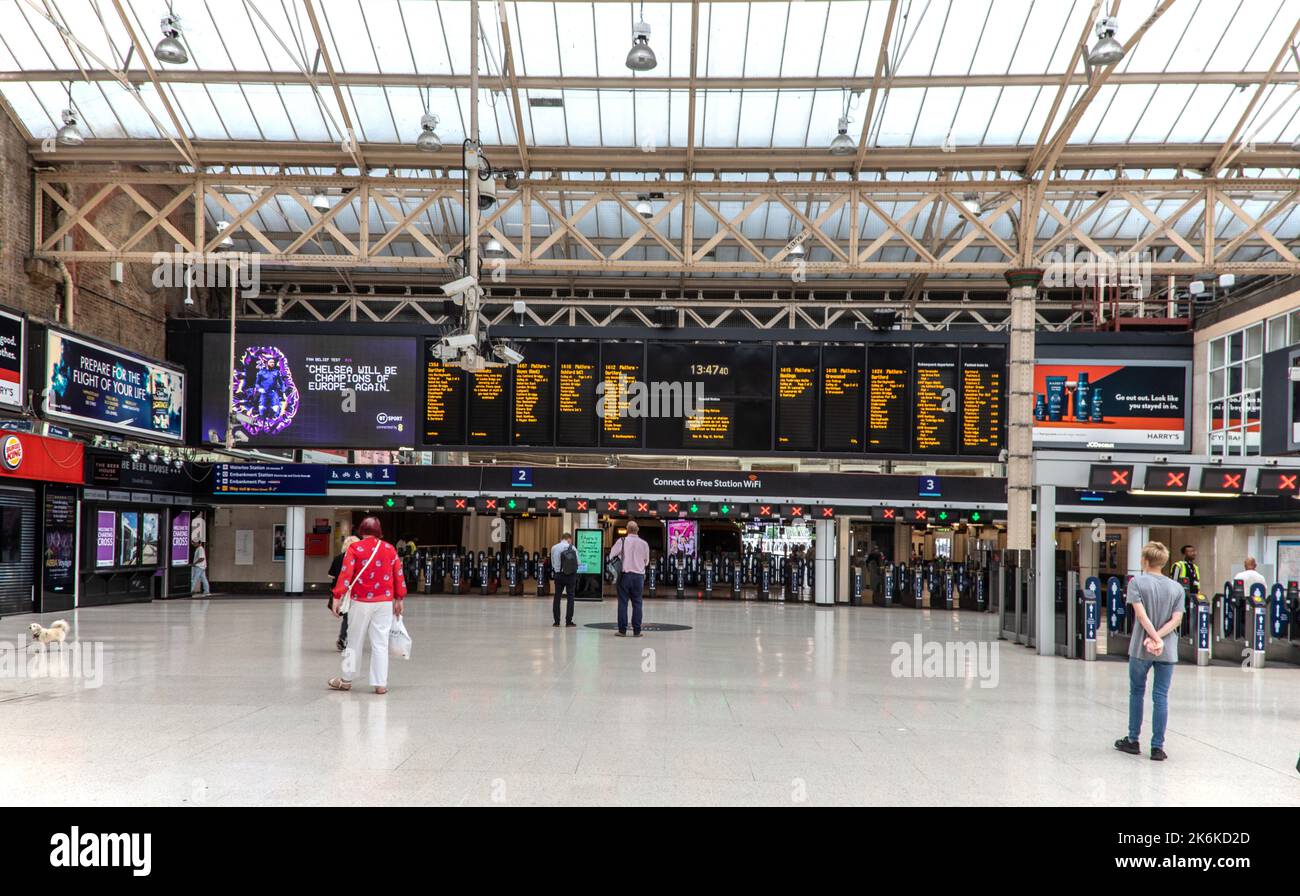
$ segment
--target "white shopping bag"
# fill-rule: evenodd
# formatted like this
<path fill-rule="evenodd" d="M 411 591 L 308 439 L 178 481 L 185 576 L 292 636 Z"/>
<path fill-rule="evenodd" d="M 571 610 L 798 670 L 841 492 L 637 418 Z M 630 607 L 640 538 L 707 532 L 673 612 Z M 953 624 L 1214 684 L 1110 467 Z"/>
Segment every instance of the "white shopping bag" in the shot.
<path fill-rule="evenodd" d="M 412 640 L 401 618 L 399 617 L 394 620 L 390 629 L 389 652 L 391 657 L 409 660 L 411 652 Z"/>

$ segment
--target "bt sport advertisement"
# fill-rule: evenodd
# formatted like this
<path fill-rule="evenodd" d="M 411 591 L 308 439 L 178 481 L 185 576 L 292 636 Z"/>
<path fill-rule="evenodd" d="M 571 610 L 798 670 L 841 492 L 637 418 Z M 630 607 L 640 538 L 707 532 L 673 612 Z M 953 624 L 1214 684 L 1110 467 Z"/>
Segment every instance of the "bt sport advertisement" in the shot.
<path fill-rule="evenodd" d="M 46 364 L 48 387 L 43 408 L 45 415 L 91 426 L 117 430 L 179 442 L 183 440 L 183 418 L 185 375 L 178 371 L 127 353 L 94 344 L 51 328 L 47 335 Z"/>
<path fill-rule="evenodd" d="M 217 333 L 205 336 L 203 435 L 206 442 L 224 442 L 226 407 L 234 424 L 234 443 L 251 447 L 304 448 L 400 448 L 412 443 L 411 423 L 415 398 L 417 355 L 415 338 L 248 334 L 237 336 L 234 376 L 227 381 L 229 338 Z"/>

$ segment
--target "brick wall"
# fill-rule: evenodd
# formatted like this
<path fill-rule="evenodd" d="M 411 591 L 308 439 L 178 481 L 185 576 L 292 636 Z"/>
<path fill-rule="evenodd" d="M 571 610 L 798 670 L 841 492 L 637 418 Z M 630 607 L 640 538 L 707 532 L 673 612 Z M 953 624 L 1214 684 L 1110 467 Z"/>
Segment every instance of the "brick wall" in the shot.
<path fill-rule="evenodd" d="M 147 264 L 124 265 L 122 283 L 112 282 L 108 263 L 68 263 L 75 284 L 73 330 L 85 335 L 98 338 L 154 358 L 164 358 L 165 317 L 178 312 L 184 297 L 182 290 L 153 286 L 153 269 Z M 22 310 L 38 319 L 61 322 L 62 285 L 36 286 L 23 267 L 32 250 L 33 191 L 32 164 L 23 137 L 7 116 L 0 115 L 0 303 Z M 128 196 L 116 190 L 88 215 L 89 222 L 111 239 L 132 233 L 150 217 Z M 153 233 L 135 248 L 144 251 L 171 251 L 174 247 L 161 231 Z M 190 206 L 185 204 L 170 219 L 182 233 L 192 229 Z M 97 243 L 78 228 L 74 230 L 74 246 L 79 249 L 99 248 Z M 172 196 L 168 191 L 140 191 L 154 206 L 161 206 Z M 79 186 L 77 199 L 90 197 L 100 188 L 96 183 Z M 46 207 L 47 233 L 56 226 L 49 203 Z"/>

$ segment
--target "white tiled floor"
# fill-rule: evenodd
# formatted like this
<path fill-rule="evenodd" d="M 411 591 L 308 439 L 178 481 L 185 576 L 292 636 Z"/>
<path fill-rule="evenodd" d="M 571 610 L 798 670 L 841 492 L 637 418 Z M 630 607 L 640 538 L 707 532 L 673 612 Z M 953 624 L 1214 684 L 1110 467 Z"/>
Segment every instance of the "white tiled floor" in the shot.
<path fill-rule="evenodd" d="M 394 661 L 390 695 L 327 693 L 323 683 L 337 668 L 334 625 L 320 600 L 251 599 L 162 603 L 85 610 L 70 616 L 77 638 L 105 646 L 103 686 L 91 689 L 71 680 L 0 678 L 0 802 L 51 804 L 869 804 L 1300 805 L 1300 668 L 1179 667 L 1173 680 L 1168 763 L 1118 754 L 1110 744 L 1125 731 L 1127 672 L 1122 663 L 1040 659 L 1022 647 L 999 644 L 996 687 L 983 688 L 977 677 L 896 678 L 890 646 L 920 632 L 927 641 L 987 641 L 994 637 L 994 617 L 924 611 L 662 601 L 647 602 L 647 620 L 692 624 L 694 630 L 621 640 L 608 631 L 551 628 L 549 600 L 415 597 L 406 606 L 416 654 L 409 662 Z M 0 642 L 20 643 L 31 616 L 0 621 Z M 614 605 L 578 604 L 579 622 L 612 620 Z"/>

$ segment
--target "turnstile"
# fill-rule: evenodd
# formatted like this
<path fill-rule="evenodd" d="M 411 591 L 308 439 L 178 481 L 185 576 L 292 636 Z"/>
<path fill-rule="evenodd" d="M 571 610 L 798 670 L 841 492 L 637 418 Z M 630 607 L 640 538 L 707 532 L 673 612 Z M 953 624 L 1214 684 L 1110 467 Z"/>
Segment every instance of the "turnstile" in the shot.
<path fill-rule="evenodd" d="M 1035 618 L 1034 579 L 1029 551 L 1007 551 L 1006 561 L 1001 567 L 1003 573 L 1001 580 L 1002 606 L 1000 616 L 1000 637 L 1031 647 L 1035 646 L 1034 627 Z"/>

